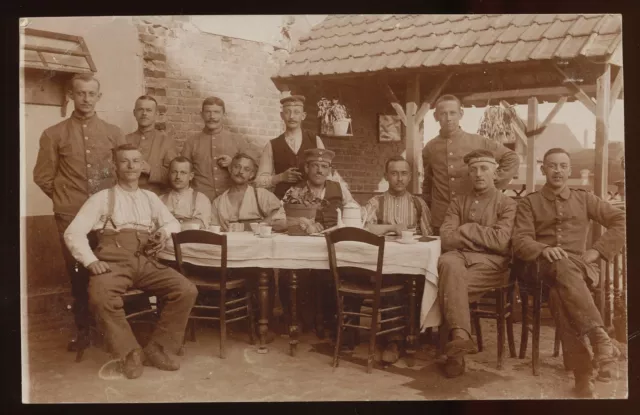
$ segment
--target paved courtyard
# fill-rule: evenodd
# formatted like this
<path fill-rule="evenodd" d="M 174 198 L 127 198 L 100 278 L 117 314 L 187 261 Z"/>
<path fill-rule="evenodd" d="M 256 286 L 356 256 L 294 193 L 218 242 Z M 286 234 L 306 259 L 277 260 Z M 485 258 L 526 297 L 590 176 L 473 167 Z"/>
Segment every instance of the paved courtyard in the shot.
<path fill-rule="evenodd" d="M 82 362 L 74 363 L 74 354 L 66 351 L 70 322 L 41 317 L 32 319 L 28 350 L 28 364 L 25 368 L 25 399 L 35 403 L 69 402 L 202 402 L 275 401 L 330 401 L 492 399 L 561 399 L 572 398 L 573 377 L 563 369 L 562 357 L 552 357 L 554 331 L 551 327 L 543 327 L 541 343 L 541 375 L 532 376 L 530 354 L 526 359 L 506 358 L 503 370 L 496 370 L 495 325 L 483 320 L 483 336 L 486 346 L 484 351 L 467 357 L 467 372 L 462 378 L 448 379 L 441 374 L 434 348 L 428 345 L 422 346 L 418 352 L 415 366 L 408 367 L 403 359 L 388 367 L 377 365 L 372 374 L 365 373 L 366 344 L 361 344 L 352 356 L 343 358 L 339 367 L 333 372 L 331 365 L 332 346 L 328 340 L 320 340 L 312 333 L 302 334 L 298 355 L 292 358 L 288 353 L 288 338 L 280 336 L 270 345 L 268 354 L 257 354 L 257 346 L 249 346 L 244 327 L 240 326 L 229 336 L 227 358 L 223 360 L 218 357 L 218 336 L 214 328 L 199 327 L 196 343 L 188 342 L 185 356 L 179 358 L 182 368 L 176 372 L 163 372 L 148 366 L 138 380 L 128 380 L 116 371 L 116 363 L 101 349 L 93 347 L 86 352 Z M 625 398 L 627 394 L 627 361 L 620 361 L 620 379 L 610 383 L 595 383 L 599 398 Z M 516 338 L 520 333 L 520 324 L 515 325 Z"/>

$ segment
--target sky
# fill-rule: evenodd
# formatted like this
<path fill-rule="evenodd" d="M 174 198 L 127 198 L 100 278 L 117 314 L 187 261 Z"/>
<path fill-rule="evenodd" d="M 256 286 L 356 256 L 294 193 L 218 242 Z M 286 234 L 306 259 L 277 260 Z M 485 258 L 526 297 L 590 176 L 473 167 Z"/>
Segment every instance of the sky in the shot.
<path fill-rule="evenodd" d="M 285 15 L 213 15 L 211 16 L 192 16 L 192 22 L 201 30 L 221 35 L 260 42 L 265 42 L 276 45 L 281 38 L 280 31 Z M 583 144 L 584 130 L 588 135 L 588 148 L 595 148 L 595 116 L 579 102 L 565 104 L 552 122 L 559 123 L 566 123 L 578 140 Z M 623 101 L 618 99 L 611 112 L 609 131 L 609 141 L 624 141 L 624 124 Z M 463 129 L 469 132 L 477 132 L 485 108 L 467 108 L 461 124 Z M 315 25 L 321 22 L 328 15 L 295 15 L 299 30 L 309 30 Z M 433 117 L 433 110 L 425 116 L 425 141 L 437 135 L 439 128 Z M 554 106 L 554 103 L 540 103 L 538 111 L 541 123 Z M 519 115 L 526 120 L 527 116 L 527 105 L 520 105 L 515 108 Z"/>

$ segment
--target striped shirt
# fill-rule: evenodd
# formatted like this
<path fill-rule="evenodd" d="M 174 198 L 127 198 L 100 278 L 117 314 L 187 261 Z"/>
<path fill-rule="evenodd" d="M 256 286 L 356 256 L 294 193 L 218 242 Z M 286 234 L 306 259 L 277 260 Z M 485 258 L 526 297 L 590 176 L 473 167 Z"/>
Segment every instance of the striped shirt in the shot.
<path fill-rule="evenodd" d="M 417 232 L 423 235 L 431 235 L 433 234 L 429 209 L 424 201 L 418 197 L 415 198 L 411 193 L 407 192 L 400 196 L 395 196 L 387 191 L 383 195 L 375 196 L 368 201 L 365 207 L 367 220 L 367 224 L 378 224 L 378 217 L 382 210 L 381 224 L 395 225 L 400 224 L 406 225 L 408 229 L 416 228 Z M 418 214 L 413 200 L 420 204 L 422 210 L 419 230 L 418 227 Z"/>

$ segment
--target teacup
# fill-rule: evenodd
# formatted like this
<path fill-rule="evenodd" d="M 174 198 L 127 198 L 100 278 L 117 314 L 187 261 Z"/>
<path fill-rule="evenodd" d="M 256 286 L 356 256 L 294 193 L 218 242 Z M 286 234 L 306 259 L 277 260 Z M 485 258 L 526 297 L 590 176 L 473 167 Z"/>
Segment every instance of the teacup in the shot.
<path fill-rule="evenodd" d="M 250 223 L 250 226 L 252 231 L 255 235 L 259 234 L 260 224 L 256 222 L 252 223 Z"/>
<path fill-rule="evenodd" d="M 414 232 L 409 230 L 407 230 L 401 232 L 401 237 L 403 241 L 409 241 L 413 239 Z"/>
<path fill-rule="evenodd" d="M 243 232 L 245 229 L 245 227 L 243 223 L 231 223 L 230 226 L 230 231 L 233 232 Z"/>
<path fill-rule="evenodd" d="M 270 236 L 272 231 L 272 227 L 268 225 L 264 224 L 261 224 L 259 230 L 260 236 L 266 237 Z"/>
<path fill-rule="evenodd" d="M 219 234 L 221 233 L 221 226 L 217 225 L 210 225 L 208 229 L 210 231 Z"/>

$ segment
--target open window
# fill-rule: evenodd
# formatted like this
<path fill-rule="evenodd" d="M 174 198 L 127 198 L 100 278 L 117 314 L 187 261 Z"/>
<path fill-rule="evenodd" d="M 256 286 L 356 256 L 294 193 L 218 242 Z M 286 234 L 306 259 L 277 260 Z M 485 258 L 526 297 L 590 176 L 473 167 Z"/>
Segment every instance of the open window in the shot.
<path fill-rule="evenodd" d="M 90 53 L 82 37 L 54 32 L 25 28 L 22 32 L 22 52 L 21 67 L 23 71 L 24 89 L 23 103 L 30 104 L 60 106 L 62 118 L 66 116 L 67 99 L 66 88 L 70 79 L 77 73 L 96 73 L 96 68 Z"/>

